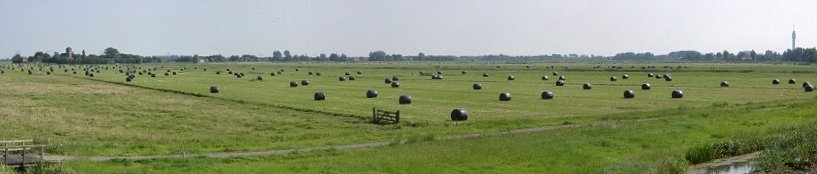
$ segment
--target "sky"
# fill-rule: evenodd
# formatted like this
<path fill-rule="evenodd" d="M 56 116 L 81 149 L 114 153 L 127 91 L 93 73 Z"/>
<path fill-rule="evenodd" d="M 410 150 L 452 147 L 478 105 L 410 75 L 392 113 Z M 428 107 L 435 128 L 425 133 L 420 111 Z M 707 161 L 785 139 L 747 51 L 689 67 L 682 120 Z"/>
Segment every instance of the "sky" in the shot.
<path fill-rule="evenodd" d="M 209 55 L 216 54 L 229 55 L 250 54 L 270 57 L 275 50 L 289 50 L 294 54 L 317 55 L 321 53 L 344 53 L 350 56 L 367 56 L 370 51 L 382 50 L 390 54 L 415 55 L 420 52 L 430 55 L 478 55 L 495 54 L 518 55 L 567 54 L 575 53 L 610 56 L 622 52 L 649 52 L 660 54 L 682 50 L 695 50 L 703 52 L 755 50 L 759 52 L 770 50 L 781 52 L 791 47 L 792 29 L 797 29 L 797 47 L 817 47 L 817 1 L 812 0 L 527 0 L 250 0 L 49 0 L 0 0 L 0 57 L 10 57 L 17 53 L 31 56 L 35 51 L 62 52 L 70 45 L 77 53 L 84 49 L 89 54 L 100 54 L 106 47 L 113 47 L 124 53 L 144 55 Z"/>

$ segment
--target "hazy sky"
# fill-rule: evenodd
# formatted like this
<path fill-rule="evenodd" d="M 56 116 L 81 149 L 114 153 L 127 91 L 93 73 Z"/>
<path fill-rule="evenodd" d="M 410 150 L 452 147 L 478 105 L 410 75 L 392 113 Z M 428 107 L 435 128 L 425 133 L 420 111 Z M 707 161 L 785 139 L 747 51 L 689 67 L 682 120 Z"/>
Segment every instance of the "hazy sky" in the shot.
<path fill-rule="evenodd" d="M 475 55 L 491 54 L 528 55 L 577 53 L 582 54 L 613 55 L 620 52 L 651 52 L 659 54 L 680 50 L 718 51 L 767 50 L 783 51 L 791 46 L 792 25 L 796 25 L 798 47 L 813 47 L 817 46 L 817 1 L 813 0 L 529 0 L 302 0 L 283 1 L 263 0 L 75 0 L 68 1 L 19 0 L 0 0 L 0 57 L 10 57 L 18 51 L 23 55 L 31 55 L 36 51 L 63 51 L 68 45 L 78 52 L 84 49 L 88 54 L 99 54 L 106 47 L 117 47 L 121 52 L 148 55 L 183 54 L 211 55 L 252 54 L 271 57 L 273 50 L 291 50 L 294 54 L 345 53 L 351 56 L 364 56 L 375 50 L 411 55 L 421 52 L 428 54 Z"/>

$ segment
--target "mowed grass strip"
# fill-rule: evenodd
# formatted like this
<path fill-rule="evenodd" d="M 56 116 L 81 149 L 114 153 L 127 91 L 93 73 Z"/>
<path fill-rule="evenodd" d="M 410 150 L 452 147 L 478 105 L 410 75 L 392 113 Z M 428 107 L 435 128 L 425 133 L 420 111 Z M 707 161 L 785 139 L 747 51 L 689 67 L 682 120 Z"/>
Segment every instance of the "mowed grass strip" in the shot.
<path fill-rule="evenodd" d="M 433 137 L 417 137 L 413 143 L 360 150 L 330 150 L 296 153 L 282 156 L 250 157 L 219 159 L 202 158 L 129 161 L 117 161 L 98 163 L 83 161 L 71 162 L 66 165 L 78 171 L 97 173 L 285 173 L 517 173 L 666 173 L 672 170 L 685 170 L 684 154 L 690 147 L 718 140 L 727 140 L 735 137 L 754 136 L 762 137 L 774 134 L 783 127 L 812 125 L 817 122 L 817 98 L 726 106 L 716 105 L 699 108 L 679 108 L 668 110 L 664 113 L 656 112 L 637 114 L 646 117 L 668 116 L 654 121 L 621 121 L 616 124 L 528 133 L 455 140 L 430 141 Z"/>

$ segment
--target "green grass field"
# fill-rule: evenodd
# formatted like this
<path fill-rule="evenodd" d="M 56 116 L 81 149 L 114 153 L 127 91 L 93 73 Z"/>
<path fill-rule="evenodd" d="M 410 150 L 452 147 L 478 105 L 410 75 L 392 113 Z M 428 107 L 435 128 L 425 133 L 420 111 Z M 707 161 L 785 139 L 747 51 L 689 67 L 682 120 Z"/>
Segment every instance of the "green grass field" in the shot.
<path fill-rule="evenodd" d="M 681 163 L 684 154 L 690 147 L 711 141 L 749 134 L 765 134 L 780 127 L 812 124 L 816 121 L 814 105 L 817 94 L 802 91 L 801 82 L 817 82 L 817 67 L 802 65 L 656 63 L 564 63 L 508 64 L 455 63 L 439 64 L 417 63 L 373 64 L 294 64 L 248 63 L 244 64 L 189 64 L 107 65 L 94 66 L 94 77 L 85 77 L 81 66 L 54 67 L 54 73 L 46 74 L 48 67 L 34 67 L 30 76 L 26 71 L 32 66 L 0 65 L 4 71 L 0 76 L 0 121 L 2 139 L 31 139 L 52 144 L 49 153 L 82 156 L 120 156 L 166 154 L 269 150 L 401 139 L 413 140 L 408 144 L 358 150 L 326 150 L 275 156 L 218 159 L 194 158 L 185 162 L 173 159 L 103 162 L 76 161 L 67 163 L 69 167 L 82 173 L 221 173 L 236 171 L 243 173 L 296 172 L 321 173 L 364 173 L 368 172 L 401 173 L 607 173 L 662 172 L 670 164 Z M 481 133 L 495 133 L 514 129 L 568 124 L 587 125 L 599 122 L 614 122 L 609 124 L 536 132 L 451 140 L 431 140 L 435 137 Z M 401 111 L 403 123 L 399 126 L 368 123 L 372 107 Z M 450 121 L 449 114 L 454 108 L 465 108 L 469 114 L 468 122 L 455 123 Z M 125 75 L 118 70 L 142 72 L 153 68 L 158 76 L 137 75 L 133 82 L 125 82 Z M 554 70 L 565 76 L 568 85 L 556 87 Z M 399 76 L 400 88 L 391 88 L 383 79 Z M 648 73 L 671 74 L 673 81 L 646 77 Z M 399 95 L 412 95 L 412 104 L 398 105 Z M 429 73 L 442 72 L 443 80 L 432 80 L 430 75 L 420 75 L 420 70 Z M 310 80 L 309 86 L 289 87 L 289 81 Z M 514 98 L 510 101 L 498 101 L 499 92 L 510 92 Z M 311 99 L 316 91 L 326 92 L 327 98 L 323 102 Z M 554 92 L 556 97 L 551 100 L 540 99 L 540 93 L 547 90 Z M 376 88 L 381 95 L 376 98 L 365 98 L 365 91 Z M 672 90 L 684 90 L 684 99 L 674 99 L 669 96 Z M 636 98 L 626 100 L 622 93 L 627 89 L 635 90 Z M 226 69 L 244 73 L 245 77 L 239 78 L 227 73 Z M 338 81 L 348 71 L 356 80 Z M 209 94 L 209 86 L 220 87 L 220 94 Z M 652 90 L 640 90 L 641 83 L 651 83 Z M 473 83 L 482 83 L 483 90 L 472 90 Z M 582 90 L 583 83 L 591 83 L 594 89 Z M 729 81 L 730 88 L 719 87 L 720 81 Z M 619 66 L 624 68 L 608 70 L 596 67 Z M 781 79 L 781 85 L 772 85 L 772 79 Z M 786 84 L 789 78 L 797 79 L 797 84 Z M 178 75 L 164 76 L 168 69 Z M 506 80 L 509 75 L 515 76 L 515 81 Z M 618 81 L 609 81 L 610 76 L 616 76 Z M 641 66 L 658 66 L 652 70 Z M 283 69 L 282 74 L 269 75 Z M 264 80 L 254 80 L 259 74 Z M 541 80 L 546 74 L 551 80 Z M 307 74 L 320 72 L 321 76 Z M 627 73 L 630 79 L 621 79 Z"/>

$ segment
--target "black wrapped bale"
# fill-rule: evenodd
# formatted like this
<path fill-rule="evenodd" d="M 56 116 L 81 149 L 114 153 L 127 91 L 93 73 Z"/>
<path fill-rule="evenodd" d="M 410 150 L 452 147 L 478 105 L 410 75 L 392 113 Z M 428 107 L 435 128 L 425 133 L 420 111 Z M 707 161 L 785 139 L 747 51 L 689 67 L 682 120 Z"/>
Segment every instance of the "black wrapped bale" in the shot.
<path fill-rule="evenodd" d="M 315 75 L 317 76 L 321 76 L 321 73 L 320 72 L 316 72 Z"/>
<path fill-rule="evenodd" d="M 507 80 L 515 80 L 515 77 L 513 75 L 509 75 L 507 78 Z"/>
<path fill-rule="evenodd" d="M 276 76 L 276 75 L 273 71 L 272 73 L 271 71 L 270 76 Z"/>
<path fill-rule="evenodd" d="M 156 74 L 151 74 L 151 77 L 155 78 L 156 76 Z"/>
<path fill-rule="evenodd" d="M 673 78 L 670 76 L 664 76 L 665 81 L 673 81 Z"/>
<path fill-rule="evenodd" d="M 393 81 L 389 78 L 385 78 L 384 81 L 386 84 L 391 84 L 392 82 Z"/>
<path fill-rule="evenodd" d="M 313 72 L 308 72 L 308 75 L 313 75 Z"/>
<path fill-rule="evenodd" d="M 453 109 L 450 115 L 452 121 L 466 121 L 468 118 L 468 114 L 466 110 L 462 109 Z"/>
<path fill-rule="evenodd" d="M 296 72 L 300 70 L 298 69 L 297 67 L 295 70 Z"/>
<path fill-rule="evenodd" d="M 308 86 L 310 83 L 310 81 L 308 80 L 302 80 L 300 84 L 304 86 Z"/>
<path fill-rule="evenodd" d="M 649 90 L 651 89 L 651 85 L 648 83 L 644 83 L 641 85 L 641 89 L 644 90 Z"/>
<path fill-rule="evenodd" d="M 399 78 L 396 76 L 394 76 L 390 79 L 393 81 L 399 81 Z"/>
<path fill-rule="evenodd" d="M 683 92 L 680 90 L 676 90 L 672 91 L 672 95 L 671 93 L 672 98 L 683 98 Z"/>
<path fill-rule="evenodd" d="M 542 80 L 549 80 L 549 77 L 547 76 L 542 76 Z"/>
<path fill-rule="evenodd" d="M 341 76 L 337 78 L 339 79 L 337 80 L 342 81 L 346 81 L 346 77 L 342 76 Z"/>
<path fill-rule="evenodd" d="M 559 73 L 555 71 L 554 72 L 553 70 L 552 75 L 556 76 L 560 74 Z"/>
<path fill-rule="evenodd" d="M 729 87 L 729 82 L 727 81 L 723 81 L 720 83 L 720 87 Z"/>
<path fill-rule="evenodd" d="M 281 71 L 279 71 L 275 74 L 282 75 L 283 72 Z"/>
<path fill-rule="evenodd" d="M 411 96 L 405 95 L 401 95 L 399 98 L 399 104 L 411 104 L 412 100 Z"/>
<path fill-rule="evenodd" d="M 315 92 L 314 95 L 314 100 L 318 101 L 325 100 L 326 97 L 324 92 L 322 92 L 318 91 L 320 92 Z"/>
<path fill-rule="evenodd" d="M 773 81 L 772 79 L 772 84 L 776 85 L 779 84 L 780 84 L 780 80 L 778 79 L 774 79 Z"/>
<path fill-rule="evenodd" d="M 615 76 L 611 76 L 609 80 L 612 81 L 617 81 L 617 77 Z"/>
<path fill-rule="evenodd" d="M 177 75 L 177 73 L 176 72 L 172 72 L 172 75 Z"/>
<path fill-rule="evenodd" d="M 622 74 L 622 79 L 626 79 L 624 80 L 629 79 L 629 75 L 625 74 L 623 76 Z"/>
<path fill-rule="evenodd" d="M 654 74 L 652 73 L 648 73 L 647 76 L 650 77 L 654 77 Z"/>
<path fill-rule="evenodd" d="M 461 71 L 461 74 L 467 74 L 467 71 Z"/>
<path fill-rule="evenodd" d="M 210 93 L 219 93 L 219 88 L 216 86 L 211 86 L 210 89 Z"/>
<path fill-rule="evenodd" d="M 351 73 L 347 71 L 348 72 L 343 73 L 347 76 L 351 75 Z"/>
<path fill-rule="evenodd" d="M 557 81 L 556 82 L 556 86 L 564 86 L 565 85 L 565 81 L 563 80 L 559 80 Z"/>
<path fill-rule="evenodd" d="M 125 81 L 127 82 L 131 82 L 132 80 L 132 78 L 130 77 L 126 77 Z"/>
<path fill-rule="evenodd" d="M 489 77 L 489 74 L 487 73 L 483 73 L 483 75 L 481 76 L 485 77 Z"/>
<path fill-rule="evenodd" d="M 349 75 L 348 80 L 356 80 L 356 77 L 354 76 L 350 76 Z"/>
<path fill-rule="evenodd" d="M 294 80 L 290 82 L 289 86 L 292 87 L 297 87 L 298 85 L 297 81 L 294 81 Z"/>
<path fill-rule="evenodd" d="M 356 74 L 360 75 L 364 74 L 360 71 L 357 71 Z"/>
<path fill-rule="evenodd" d="M 51 72 L 49 71 L 46 72 L 47 75 L 51 75 Z"/>
<path fill-rule="evenodd" d="M 586 90 L 592 89 L 592 85 L 590 83 L 586 83 L 582 85 L 582 88 Z"/>
<path fill-rule="evenodd" d="M 558 79 L 563 81 L 567 79 L 566 78 L 565 76 L 559 76 L 559 78 Z"/>
<path fill-rule="evenodd" d="M 624 98 L 634 98 L 635 96 L 635 94 L 633 90 L 628 90 L 630 89 L 626 90 L 625 90 L 623 94 Z"/>
<path fill-rule="evenodd" d="M 427 73 L 424 71 L 420 71 L 419 73 L 420 75 L 424 75 Z"/>
<path fill-rule="evenodd" d="M 553 99 L 554 97 L 554 93 L 550 91 L 545 91 L 541 93 L 541 99 Z"/>
<path fill-rule="evenodd" d="M 216 71 L 217 76 L 219 74 L 221 74 L 221 71 Z"/>
<path fill-rule="evenodd" d="M 664 78 L 660 75 L 655 75 L 654 77 L 657 79 L 659 79 Z"/>
<path fill-rule="evenodd" d="M 793 78 L 791 79 L 789 79 L 788 82 L 790 84 L 795 84 L 796 82 L 797 81 Z"/>
<path fill-rule="evenodd" d="M 377 90 L 371 89 L 369 90 L 367 90 L 366 95 L 367 98 L 376 98 L 379 94 Z"/>
<path fill-rule="evenodd" d="M 257 76 L 256 80 L 262 81 L 263 79 L 264 78 L 260 75 L 258 76 Z"/>
<path fill-rule="evenodd" d="M 803 82 L 802 85 L 802 87 L 806 87 L 807 85 L 811 85 L 811 83 L 809 82 Z"/>
<path fill-rule="evenodd" d="M 169 76 L 170 74 L 166 72 L 167 73 L 164 73 L 165 76 Z"/>
<path fill-rule="evenodd" d="M 479 83 L 474 83 L 472 86 L 473 89 L 476 90 L 480 90 L 482 89 L 482 85 Z"/>
<path fill-rule="evenodd" d="M 89 77 L 94 77 L 94 75 L 95 74 L 91 73 L 90 72 Z"/>
<path fill-rule="evenodd" d="M 398 88 L 400 86 L 399 82 L 395 81 L 394 81 L 389 85 L 393 88 Z"/>
<path fill-rule="evenodd" d="M 499 100 L 502 101 L 510 101 L 511 99 L 511 94 L 507 92 L 502 92 L 499 96 Z"/>
<path fill-rule="evenodd" d="M 804 91 L 807 92 L 813 92 L 814 90 L 814 86 L 810 84 L 808 86 L 807 84 L 804 88 Z"/>
<path fill-rule="evenodd" d="M 437 71 L 438 76 L 439 75 L 444 74 L 440 71 Z"/>

